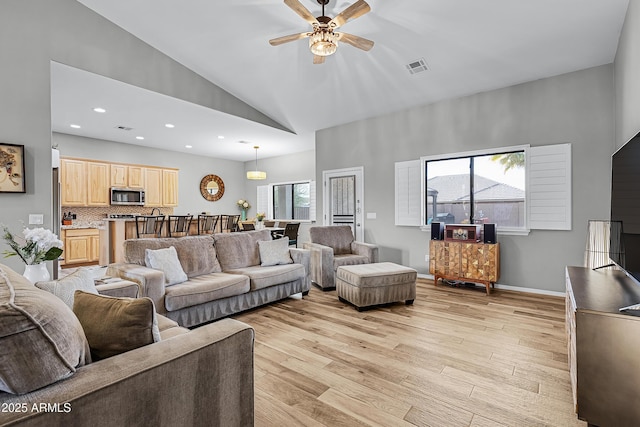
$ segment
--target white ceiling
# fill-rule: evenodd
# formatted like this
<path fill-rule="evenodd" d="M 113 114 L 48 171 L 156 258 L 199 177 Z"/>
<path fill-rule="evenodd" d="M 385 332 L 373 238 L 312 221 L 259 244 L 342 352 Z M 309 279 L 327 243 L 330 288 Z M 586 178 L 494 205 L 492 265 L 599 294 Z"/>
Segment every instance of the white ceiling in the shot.
<path fill-rule="evenodd" d="M 376 44 L 370 52 L 364 52 L 344 43 L 323 65 L 313 65 L 307 39 L 273 47 L 267 41 L 279 36 L 308 31 L 310 26 L 280 0 L 194 0 L 179 2 L 171 0 L 77 0 L 116 24 L 264 113 L 301 136 L 281 143 L 294 147 L 291 151 L 313 148 L 313 132 L 320 129 L 450 98 L 458 97 L 613 62 L 629 0 L 400 0 L 396 1 L 368 0 L 371 12 L 344 25 L 341 30 L 373 40 Z M 223 152 L 205 154 L 235 160 L 250 160 L 255 154 L 247 145 L 235 144 Z M 330 0 L 325 13 L 332 18 L 356 0 Z M 404 65 L 424 57 L 431 70 L 411 76 Z M 138 124 L 138 112 L 127 111 L 131 122 L 119 124 L 139 128 L 148 120 L 166 120 L 150 113 Z M 54 100 L 54 127 L 71 134 Z M 320 6 L 316 0 L 299 0 L 316 16 L 320 15 Z M 271 157 L 271 139 L 264 137 L 259 156 Z M 91 93 L 90 88 L 75 84 L 71 92 Z M 60 108 L 69 109 L 74 95 L 65 91 L 66 105 Z M 157 102 L 146 103 L 140 100 L 141 107 L 156 111 Z M 250 135 L 241 139 L 253 142 L 260 136 Z M 234 119 L 224 114 L 219 119 L 231 123 Z M 257 132 L 270 130 L 265 126 L 257 125 Z M 135 99 L 145 97 L 139 88 Z M 167 144 L 158 136 L 158 144 Z M 200 123 L 200 133 L 207 133 Z"/>

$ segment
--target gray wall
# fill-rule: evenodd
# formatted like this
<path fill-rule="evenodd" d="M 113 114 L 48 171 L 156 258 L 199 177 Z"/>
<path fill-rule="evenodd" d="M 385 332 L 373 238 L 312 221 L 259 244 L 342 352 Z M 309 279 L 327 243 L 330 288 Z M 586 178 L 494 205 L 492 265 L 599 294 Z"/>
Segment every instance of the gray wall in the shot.
<path fill-rule="evenodd" d="M 616 109 L 616 147 L 619 147 L 640 131 L 640 51 L 637 46 L 640 39 L 640 2 L 636 0 L 630 0 L 629 5 L 615 60 Z"/>
<path fill-rule="evenodd" d="M 263 181 L 257 181 L 245 180 L 246 196 L 242 197 L 249 199 L 252 207 L 249 213 L 250 218 L 254 216 L 256 212 L 255 206 L 258 186 L 288 182 L 311 180 L 315 180 L 315 151 L 311 150 L 304 152 L 265 159 L 258 158 L 258 169 L 267 172 L 267 179 Z M 305 242 L 309 240 L 309 234 L 308 230 L 311 225 L 310 223 L 301 223 L 299 231 L 299 248 Z M 255 160 L 250 162 L 245 162 L 245 172 L 251 170 L 255 170 Z"/>
<path fill-rule="evenodd" d="M 208 107 L 277 127 L 269 118 L 133 36 L 74 0 L 2 0 L 0 8 L 0 55 L 2 62 L 0 69 L 0 142 L 25 145 L 26 174 L 26 194 L 0 194 L 0 221 L 17 229 L 21 221 L 27 222 L 29 213 L 44 213 L 44 226 L 51 227 L 52 197 L 51 160 L 50 61 L 55 61 Z M 21 272 L 22 267 L 19 261 L 12 258 L 2 261 Z"/>
<path fill-rule="evenodd" d="M 376 212 L 378 219 L 365 221 L 365 240 L 381 245 L 380 260 L 396 262 L 416 268 L 420 273 L 427 273 L 428 234 L 414 227 L 395 227 L 394 222 L 394 162 L 415 159 L 421 156 L 526 144 L 534 146 L 568 142 L 572 143 L 573 163 L 573 229 L 569 231 L 533 231 L 527 236 L 499 236 L 501 247 L 501 284 L 554 291 L 564 291 L 564 266 L 582 265 L 588 220 L 608 218 L 609 190 L 609 165 L 614 136 L 614 73 L 612 64 L 457 99 L 449 100 L 319 131 L 316 136 L 316 174 L 319 181 L 323 170 L 364 165 L 365 177 L 365 212 Z"/>
<path fill-rule="evenodd" d="M 115 142 L 82 137 L 60 133 L 53 133 L 53 142 L 58 145 L 61 156 L 85 158 L 115 162 L 140 164 L 175 168 L 179 168 L 179 206 L 173 209 L 175 214 L 195 214 L 206 211 L 216 214 L 238 214 L 236 202 L 239 198 L 244 198 L 246 193 L 245 185 L 247 181 L 244 172 L 244 163 L 240 162 L 217 159 Z M 207 174 L 215 174 L 221 177 L 225 185 L 225 191 L 222 198 L 214 202 L 207 201 L 201 195 L 199 189 L 201 179 Z"/>

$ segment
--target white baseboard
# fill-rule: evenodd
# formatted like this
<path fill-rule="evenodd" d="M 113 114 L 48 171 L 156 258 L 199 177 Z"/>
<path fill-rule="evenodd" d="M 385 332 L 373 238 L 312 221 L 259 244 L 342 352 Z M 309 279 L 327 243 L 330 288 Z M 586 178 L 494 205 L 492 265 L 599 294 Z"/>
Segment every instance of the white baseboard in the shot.
<path fill-rule="evenodd" d="M 561 297 L 565 297 L 567 295 L 563 292 L 561 292 L 531 288 L 521 287 L 496 283 L 494 288 L 500 289 L 528 293 L 545 295 Z M 419 278 L 429 279 L 433 280 L 433 276 L 429 274 L 418 274 Z"/>

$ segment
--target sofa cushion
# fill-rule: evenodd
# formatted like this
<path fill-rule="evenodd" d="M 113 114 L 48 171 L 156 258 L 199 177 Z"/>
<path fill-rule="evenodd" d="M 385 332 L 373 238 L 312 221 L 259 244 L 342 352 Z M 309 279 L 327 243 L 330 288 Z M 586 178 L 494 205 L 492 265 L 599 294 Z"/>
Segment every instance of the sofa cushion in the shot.
<path fill-rule="evenodd" d="M 156 315 L 157 319 L 158 327 L 160 334 L 161 340 L 165 340 L 176 336 L 184 334 L 190 331 L 186 328 L 180 327 L 178 323 L 162 315 L 158 314 Z"/>
<path fill-rule="evenodd" d="M 71 309 L 73 308 L 74 294 L 76 290 L 82 290 L 94 294 L 98 294 L 94 281 L 92 272 L 83 268 L 79 268 L 78 270 L 58 280 L 37 282 L 34 286 L 53 294 L 59 298 Z"/>
<path fill-rule="evenodd" d="M 165 295 L 165 307 L 167 311 L 173 311 L 219 299 L 246 293 L 250 289 L 248 277 L 243 275 L 220 273 L 212 273 L 192 278 L 186 282 L 166 288 Z"/>
<path fill-rule="evenodd" d="M 311 242 L 319 244 L 333 248 L 334 255 L 349 254 L 351 253 L 351 244 L 354 240 L 353 232 L 350 226 L 346 225 L 342 226 L 332 226 L 312 227 L 309 229 Z"/>
<path fill-rule="evenodd" d="M 75 291 L 74 311 L 83 328 L 91 349 L 92 356 L 97 359 L 104 359 L 160 340 L 160 334 L 154 306 L 152 300 L 148 298 L 119 298 L 93 294 L 81 291 Z"/>
<path fill-rule="evenodd" d="M 353 255 L 349 254 L 347 255 L 343 255 L 335 256 L 333 260 L 333 267 L 335 272 L 340 266 L 358 265 L 370 263 L 368 257 L 360 255 Z"/>
<path fill-rule="evenodd" d="M 154 250 L 174 246 L 178 255 L 182 268 L 188 277 L 192 277 L 222 271 L 216 255 L 216 250 L 213 244 L 213 240 L 210 235 L 202 236 L 188 236 L 177 238 L 153 238 L 129 239 L 124 242 L 124 254 L 125 262 L 145 266 L 145 250 L 150 249 Z"/>
<path fill-rule="evenodd" d="M 250 279 L 250 287 L 251 291 L 266 288 L 272 286 L 294 281 L 305 277 L 306 273 L 304 266 L 300 264 L 288 264 L 265 267 L 255 266 L 237 269 L 229 271 L 230 273 L 247 275 Z"/>
<path fill-rule="evenodd" d="M 292 259 L 289 252 L 289 240 L 286 236 L 283 238 L 272 240 L 258 241 L 259 253 L 260 254 L 261 266 L 269 266 L 293 263 Z"/>
<path fill-rule="evenodd" d="M 178 258 L 176 250 L 174 246 L 167 247 L 169 248 L 155 249 L 145 249 L 145 266 L 163 271 L 165 278 L 165 282 L 167 286 L 172 285 L 186 281 L 188 278 L 182 267 Z"/>
<path fill-rule="evenodd" d="M 227 233 L 217 233 L 213 236 L 219 261 L 222 267 L 222 271 L 226 271 L 245 267 L 256 266 L 260 264 L 260 256 L 257 242 L 270 240 L 272 239 L 270 231 L 265 229 L 254 231 Z"/>
<path fill-rule="evenodd" d="M 42 290 L 35 287 L 23 277 L 8 267 L 0 264 L 0 390 L 15 394 L 23 394 L 46 386 L 72 375 L 78 367 L 90 362 L 89 348 L 81 325 L 69 307 L 61 300 Z"/>

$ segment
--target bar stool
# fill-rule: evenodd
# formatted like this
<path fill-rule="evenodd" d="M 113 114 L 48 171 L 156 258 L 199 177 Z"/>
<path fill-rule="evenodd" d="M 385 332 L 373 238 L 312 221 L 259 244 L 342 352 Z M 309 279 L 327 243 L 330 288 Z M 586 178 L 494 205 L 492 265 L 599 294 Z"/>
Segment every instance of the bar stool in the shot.
<path fill-rule="evenodd" d="M 198 217 L 198 235 L 205 234 L 211 234 L 216 232 L 216 227 L 220 219 L 220 215 L 213 215 L 200 214 Z"/>
<path fill-rule="evenodd" d="M 193 215 L 168 215 L 168 237 L 180 237 L 189 235 L 191 220 L 192 222 Z"/>
<path fill-rule="evenodd" d="M 165 219 L 165 215 L 156 215 L 144 216 L 135 216 L 136 228 L 136 238 L 147 237 L 160 237 Z"/>

